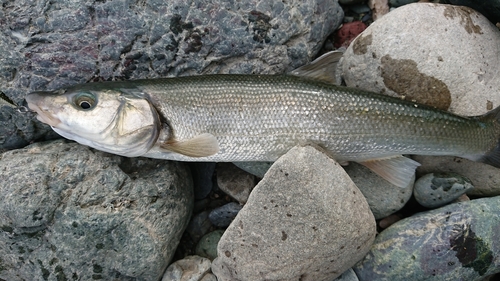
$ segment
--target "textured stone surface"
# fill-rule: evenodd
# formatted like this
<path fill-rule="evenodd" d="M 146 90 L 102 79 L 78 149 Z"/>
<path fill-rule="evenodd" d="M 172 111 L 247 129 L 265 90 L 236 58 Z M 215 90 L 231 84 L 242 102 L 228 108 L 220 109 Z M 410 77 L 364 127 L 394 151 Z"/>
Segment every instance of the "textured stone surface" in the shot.
<path fill-rule="evenodd" d="M 471 180 L 472 184 L 474 185 L 474 189 L 469 190 L 466 194 L 479 197 L 492 196 L 500 195 L 500 169 L 487 164 L 472 161 L 457 157 L 449 157 L 417 156 L 412 157 L 417 161 L 423 165 L 417 168 L 417 176 L 421 176 L 429 173 L 438 172 L 445 173 L 454 172 L 464 176 Z"/>
<path fill-rule="evenodd" d="M 451 4 L 470 7 L 476 10 L 484 15 L 494 24 L 500 22 L 500 0 L 490 0 L 486 1 L 482 0 L 448 0 Z"/>
<path fill-rule="evenodd" d="M 182 0 L 166 1 L 153 0 L 149 1 L 120 0 L 106 1 L 69 0 L 13 1 L 2 1 L 0 12 L 0 90 L 18 104 L 29 91 L 51 89 L 98 80 L 147 78 L 214 73 L 283 73 L 306 63 L 319 51 L 325 38 L 341 23 L 343 12 L 336 0 L 280 1 L 245 0 L 241 1 L 186 1 Z M 22 134 L 29 135 L 29 128 L 19 128 Z M 0 136 L 5 134 L 0 126 Z M 26 136 L 23 141 L 32 141 Z"/>
<path fill-rule="evenodd" d="M 418 203 L 423 206 L 429 208 L 434 208 L 442 206 L 458 198 L 466 192 L 474 188 L 470 180 L 456 173 L 430 173 L 432 174 L 427 174 L 419 178 L 416 182 L 413 194 Z"/>
<path fill-rule="evenodd" d="M 218 258 L 213 261 L 212 270 L 219 281 L 258 280 L 281 280 L 326 281 L 336 278 L 364 256 L 373 241 L 375 233 L 375 220 L 364 197 L 345 172 L 337 163 L 322 153 L 311 147 L 298 147 L 293 149 L 278 160 L 252 192 L 247 203 L 223 235 L 218 247 Z"/>
<path fill-rule="evenodd" d="M 365 197 L 376 219 L 380 219 L 388 216 L 401 209 L 409 200 L 412 194 L 414 179 L 407 187 L 403 188 L 393 185 L 370 170 L 360 164 L 354 162 L 350 162 L 349 165 L 343 167 L 352 180 L 361 191 Z"/>
<path fill-rule="evenodd" d="M 342 73 L 347 85 L 399 97 L 427 104 L 462 115 L 478 115 L 486 112 L 492 107 L 500 106 L 498 70 L 500 63 L 500 31 L 484 17 L 470 8 L 426 3 L 413 3 L 396 9 L 375 22 L 356 38 L 346 51 L 342 63 Z"/>
<path fill-rule="evenodd" d="M 376 280 L 406 281 L 411 280 L 427 280 L 431 281 L 456 280 L 478 281 L 489 275 L 500 271 L 500 265 L 498 261 L 500 257 L 500 197 L 492 197 L 448 205 L 444 207 L 412 216 L 396 223 L 378 235 L 372 248 L 366 257 L 353 268 L 361 281 Z"/>
<path fill-rule="evenodd" d="M 91 150 L 78 144 L 56 141 L 34 144 L 24 149 L 9 151 L 0 155 L 0 247 L 0 279 L 13 281 L 20 280 L 90 280 L 94 279 L 113 280 L 157 280 L 161 277 L 171 258 L 189 218 L 193 202 L 192 183 L 187 167 L 180 163 L 139 158 L 129 159 Z"/>
<path fill-rule="evenodd" d="M 353 269 L 351 268 L 346 271 L 340 276 L 334 280 L 332 281 L 359 281 L 359 280 L 356 275 Z"/>
<path fill-rule="evenodd" d="M 162 281 L 193 281 L 210 280 L 208 279 L 202 279 L 207 275 L 211 275 L 210 272 L 211 261 L 209 259 L 198 256 L 188 256 L 183 259 L 175 262 L 169 266 L 163 276 Z"/>

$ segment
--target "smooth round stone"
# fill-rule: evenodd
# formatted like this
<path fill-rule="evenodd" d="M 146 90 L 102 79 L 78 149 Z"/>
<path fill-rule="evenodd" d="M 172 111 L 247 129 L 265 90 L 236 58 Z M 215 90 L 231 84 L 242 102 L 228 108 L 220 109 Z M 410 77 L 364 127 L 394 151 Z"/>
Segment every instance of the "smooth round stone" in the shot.
<path fill-rule="evenodd" d="M 210 162 L 192 162 L 188 163 L 189 167 L 190 167 L 193 179 L 195 200 L 200 200 L 206 198 L 212 190 L 213 184 L 212 178 L 216 167 L 216 163 Z"/>
<path fill-rule="evenodd" d="M 434 208 L 442 206 L 458 198 L 469 190 L 474 188 L 471 181 L 467 178 L 455 173 L 433 173 L 425 175 L 417 180 L 415 183 L 413 194 L 418 203 L 423 206 L 429 208 Z"/>
<path fill-rule="evenodd" d="M 211 260 L 215 259 L 217 256 L 217 245 L 221 238 L 224 233 L 224 230 L 216 230 L 214 231 L 209 233 L 202 237 L 201 239 L 198 243 L 196 247 L 195 253 L 200 256 L 203 257 L 207 258 Z"/>
<path fill-rule="evenodd" d="M 218 227 L 224 228 L 230 225 L 230 224 L 242 208 L 242 205 L 239 204 L 234 202 L 230 202 L 230 203 L 224 205 L 211 211 L 209 215 L 209 218 L 213 225 L 217 226 Z"/>
<path fill-rule="evenodd" d="M 186 229 L 187 234 L 188 233 L 190 237 L 195 243 L 199 241 L 204 235 L 208 233 L 213 226 L 210 220 L 209 219 L 209 211 L 204 211 L 202 212 L 197 214 L 193 216 Z"/>

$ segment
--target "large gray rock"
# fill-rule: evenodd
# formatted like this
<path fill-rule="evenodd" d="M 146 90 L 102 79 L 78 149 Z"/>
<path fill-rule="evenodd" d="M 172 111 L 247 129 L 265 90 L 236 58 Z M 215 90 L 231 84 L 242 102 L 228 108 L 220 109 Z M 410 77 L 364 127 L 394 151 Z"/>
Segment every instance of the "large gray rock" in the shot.
<path fill-rule="evenodd" d="M 452 204 L 435 210 L 418 214 L 395 223 L 378 235 L 372 248 L 366 257 L 354 267 L 356 273 L 360 281 L 384 280 L 399 281 L 435 281 L 453 281 L 457 280 L 478 281 L 482 280 L 489 275 L 500 272 L 500 266 L 498 261 L 500 257 L 500 197 L 493 197 Z"/>
<path fill-rule="evenodd" d="M 346 51 L 342 63 L 342 73 L 347 85 L 416 101 L 427 104 L 462 115 L 479 115 L 500 104 L 498 71 L 500 64 L 500 31 L 483 16 L 471 8 L 427 3 L 413 3 L 396 9 L 375 22 L 356 38 Z"/>
<path fill-rule="evenodd" d="M 13 281 L 20 280 L 133 280 L 159 280 L 173 255 L 183 231 L 187 224 L 193 203 L 192 181 L 187 167 L 181 163 L 140 158 L 124 158 L 92 150 L 78 144 L 56 141 L 31 145 L 23 149 L 9 151 L 0 155 L 0 249 L 0 279 Z"/>
<path fill-rule="evenodd" d="M 85 82 L 114 79 L 132 79 L 215 73 L 283 73 L 306 63 L 318 52 L 327 36 L 342 22 L 343 12 L 336 0 L 280 1 L 259 1 L 255 0 L 233 1 L 186 1 L 182 0 L 166 1 L 153 0 L 149 1 L 118 0 L 110 1 L 62 0 L 20 1 L 3 1 L 0 13 L 0 90 L 17 103 L 21 102 L 27 93 L 34 90 L 53 89 Z M 0 126 L 0 136 L 5 133 Z"/>
<path fill-rule="evenodd" d="M 278 160 L 274 164 L 251 194 L 249 200 L 223 235 L 218 246 L 218 256 L 212 264 L 212 270 L 219 281 L 258 280 L 293 280 L 312 281 L 333 280 L 363 257 L 373 241 L 376 231 L 374 218 L 363 195 L 340 166 L 324 154 L 311 147 L 298 147 L 293 149 Z"/>

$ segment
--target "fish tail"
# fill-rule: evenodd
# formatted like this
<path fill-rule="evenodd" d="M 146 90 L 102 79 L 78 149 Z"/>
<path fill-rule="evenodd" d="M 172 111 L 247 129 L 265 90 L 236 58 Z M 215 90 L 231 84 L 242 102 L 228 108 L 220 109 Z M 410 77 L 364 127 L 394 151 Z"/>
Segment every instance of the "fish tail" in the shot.
<path fill-rule="evenodd" d="M 489 151 L 479 159 L 479 161 L 496 167 L 500 168 L 500 105 L 498 107 L 492 110 L 481 116 L 477 117 L 480 121 L 487 123 L 492 123 L 494 128 L 496 140 L 495 144 L 490 151 Z"/>

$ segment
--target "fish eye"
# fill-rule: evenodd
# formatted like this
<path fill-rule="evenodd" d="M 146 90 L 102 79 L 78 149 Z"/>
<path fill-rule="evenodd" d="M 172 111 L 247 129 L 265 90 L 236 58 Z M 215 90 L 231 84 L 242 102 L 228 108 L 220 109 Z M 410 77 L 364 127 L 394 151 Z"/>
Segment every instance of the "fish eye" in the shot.
<path fill-rule="evenodd" d="M 93 109 L 97 102 L 95 95 L 94 95 L 90 93 L 80 93 L 75 96 L 74 101 L 75 106 L 80 109 L 87 110 Z"/>

